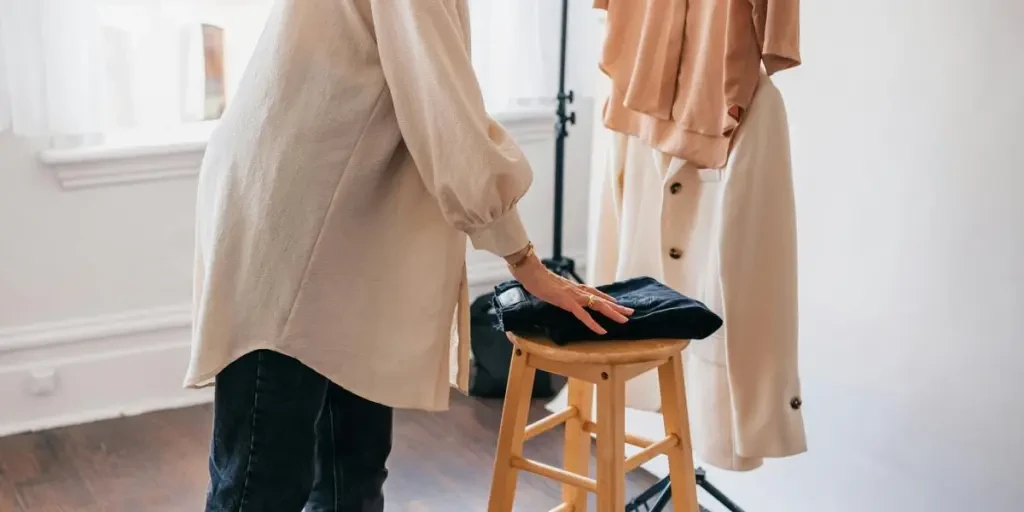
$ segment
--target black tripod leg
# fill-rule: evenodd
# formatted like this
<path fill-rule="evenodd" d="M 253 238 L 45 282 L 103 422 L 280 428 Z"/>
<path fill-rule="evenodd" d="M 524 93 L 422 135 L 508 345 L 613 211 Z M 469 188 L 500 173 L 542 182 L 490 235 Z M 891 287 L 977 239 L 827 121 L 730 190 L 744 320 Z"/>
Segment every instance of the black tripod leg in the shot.
<path fill-rule="evenodd" d="M 697 485 L 704 489 L 706 491 L 727 509 L 732 512 L 745 512 L 737 504 L 733 502 L 721 491 L 712 484 L 706 479 L 706 472 L 701 468 L 696 469 L 696 477 Z"/>
<path fill-rule="evenodd" d="M 669 489 L 669 478 L 665 477 L 653 485 L 635 498 L 626 505 L 626 512 L 639 512 L 643 510 L 650 512 L 651 510 L 648 505 L 649 501 L 656 498 L 667 489 Z"/>
<path fill-rule="evenodd" d="M 667 508 L 671 501 L 671 486 L 667 486 L 664 491 L 655 503 L 650 509 L 650 512 L 663 512 Z"/>
<path fill-rule="evenodd" d="M 699 485 L 703 488 L 728 510 L 732 512 L 745 512 L 737 504 L 733 502 L 724 494 L 721 491 L 705 480 Z"/>
<path fill-rule="evenodd" d="M 575 281 L 582 284 L 584 282 L 582 278 L 574 271 L 576 270 L 570 270 L 568 273 Z"/>
<path fill-rule="evenodd" d="M 664 512 L 670 504 L 672 495 L 669 479 L 667 477 L 626 506 L 626 512 L 640 512 L 642 505 L 644 512 Z M 653 505 L 648 506 L 646 502 L 654 497 L 652 492 L 661 488 L 664 487 L 664 490 Z M 699 506 L 700 512 L 709 512 L 703 506 Z"/>
<path fill-rule="evenodd" d="M 626 512 L 664 512 L 671 501 L 671 494 L 670 477 L 665 477 L 652 486 L 626 505 Z M 730 511 L 735 512 L 745 512 L 741 508 L 707 480 L 705 471 L 697 467 L 696 474 L 696 483 Z M 648 505 L 649 501 L 657 497 L 657 501 L 652 505 Z M 700 512 L 708 512 L 701 505 Z"/>

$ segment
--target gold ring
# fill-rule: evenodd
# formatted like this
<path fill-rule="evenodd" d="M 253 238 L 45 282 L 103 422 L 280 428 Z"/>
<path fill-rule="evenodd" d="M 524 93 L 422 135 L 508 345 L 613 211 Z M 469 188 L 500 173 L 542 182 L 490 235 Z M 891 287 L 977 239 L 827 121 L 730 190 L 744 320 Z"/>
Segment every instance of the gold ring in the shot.
<path fill-rule="evenodd" d="M 596 297 L 592 294 L 591 293 L 588 297 L 588 301 L 585 308 L 592 309 L 596 300 Z"/>

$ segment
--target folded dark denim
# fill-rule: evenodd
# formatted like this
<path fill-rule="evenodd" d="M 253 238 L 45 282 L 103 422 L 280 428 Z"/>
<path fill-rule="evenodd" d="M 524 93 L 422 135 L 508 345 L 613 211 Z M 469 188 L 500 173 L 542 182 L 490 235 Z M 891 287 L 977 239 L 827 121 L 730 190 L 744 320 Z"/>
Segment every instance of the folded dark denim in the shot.
<path fill-rule="evenodd" d="M 494 304 L 499 329 L 524 336 L 546 338 L 562 346 L 576 341 L 616 340 L 675 339 L 699 340 L 708 337 L 723 325 L 722 319 L 700 302 L 685 296 L 649 277 L 641 277 L 597 287 L 603 292 L 615 298 L 619 304 L 636 310 L 627 323 L 621 325 L 598 312 L 591 312 L 596 321 L 608 331 L 603 337 L 593 332 L 571 313 L 532 297 L 517 281 L 508 281 L 495 287 Z"/>

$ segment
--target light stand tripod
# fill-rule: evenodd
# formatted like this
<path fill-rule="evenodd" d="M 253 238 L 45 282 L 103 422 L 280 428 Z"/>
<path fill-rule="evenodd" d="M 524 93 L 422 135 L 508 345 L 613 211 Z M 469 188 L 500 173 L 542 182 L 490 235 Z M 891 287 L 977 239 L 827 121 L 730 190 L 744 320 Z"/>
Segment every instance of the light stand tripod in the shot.
<path fill-rule="evenodd" d="M 568 13 L 568 0 L 562 0 L 562 6 L 559 81 L 559 88 L 557 97 L 556 122 L 555 166 L 554 171 L 555 178 L 554 201 L 553 253 L 551 258 L 544 260 L 545 265 L 556 274 L 582 282 L 575 269 L 575 262 L 570 258 L 565 257 L 562 252 L 564 183 L 565 140 L 568 135 L 568 126 L 576 123 L 576 112 L 568 112 L 568 105 L 574 101 L 574 93 L 565 89 L 566 71 L 567 37 Z"/>
<path fill-rule="evenodd" d="M 549 259 L 545 259 L 544 264 L 552 271 L 564 277 L 574 279 L 578 282 L 584 282 L 575 272 L 575 262 L 562 254 L 565 140 L 568 135 L 568 126 L 576 124 L 576 112 L 568 112 L 567 105 L 574 101 L 574 92 L 565 90 L 568 22 L 568 0 L 562 0 L 559 84 L 557 99 L 556 121 L 554 216 L 553 256 Z M 626 505 L 626 512 L 663 512 L 669 504 L 671 496 L 670 479 L 665 477 Z M 704 489 L 731 512 L 743 512 L 743 510 L 707 480 L 704 469 L 696 468 L 696 484 Z M 650 504 L 651 500 L 656 500 L 654 504 Z"/>

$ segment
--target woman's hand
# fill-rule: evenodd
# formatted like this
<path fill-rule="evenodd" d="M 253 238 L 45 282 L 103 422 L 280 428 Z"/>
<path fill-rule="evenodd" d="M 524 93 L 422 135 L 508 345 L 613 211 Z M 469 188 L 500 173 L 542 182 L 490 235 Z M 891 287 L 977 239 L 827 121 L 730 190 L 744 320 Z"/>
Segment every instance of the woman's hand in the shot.
<path fill-rule="evenodd" d="M 518 263 L 512 270 L 513 276 L 531 294 L 539 299 L 570 312 L 597 334 L 603 335 L 608 332 L 596 322 L 588 310 L 595 311 L 619 323 L 625 323 L 633 313 L 632 309 L 617 304 L 613 298 L 591 287 L 576 283 L 553 273 L 531 252 L 525 257 L 513 255 L 507 259 Z"/>

